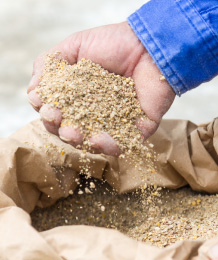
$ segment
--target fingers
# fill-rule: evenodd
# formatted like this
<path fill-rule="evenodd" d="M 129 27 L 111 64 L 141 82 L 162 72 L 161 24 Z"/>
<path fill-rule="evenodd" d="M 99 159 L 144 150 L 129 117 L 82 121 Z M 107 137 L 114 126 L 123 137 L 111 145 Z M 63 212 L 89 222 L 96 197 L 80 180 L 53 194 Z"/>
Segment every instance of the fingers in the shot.
<path fill-rule="evenodd" d="M 96 153 L 103 153 L 107 155 L 114 156 L 118 156 L 122 153 L 121 152 L 118 146 L 115 141 L 109 134 L 105 133 L 102 133 L 91 137 L 90 139 L 91 147 Z"/>
<path fill-rule="evenodd" d="M 43 120 L 48 122 L 59 127 L 62 119 L 62 114 L 60 110 L 49 105 L 50 104 L 46 104 L 42 106 L 40 110 L 40 115 Z"/>
<path fill-rule="evenodd" d="M 41 107 L 40 112 L 41 117 L 44 125 L 47 130 L 51 133 L 59 136 L 63 141 L 76 147 L 79 145 L 82 146 L 83 142 L 83 136 L 82 132 L 78 127 L 68 126 L 64 126 L 60 127 L 60 126 L 62 119 L 62 115 L 60 110 L 56 108 L 51 107 L 50 105 L 46 104 Z M 106 133 L 102 133 L 91 137 L 89 141 L 90 141 L 91 146 L 90 147 L 93 152 L 98 153 L 103 153 L 107 155 L 116 156 L 120 156 L 121 152 L 118 146 L 113 138 Z"/>
<path fill-rule="evenodd" d="M 106 133 L 102 133 L 91 137 L 89 141 L 90 143 L 90 147 L 92 152 L 97 153 L 103 153 L 107 155 L 116 156 L 117 156 L 121 154 L 121 152 L 118 146 L 113 138 Z M 58 132 L 59 134 L 60 139 L 61 139 L 67 143 L 72 145 L 75 147 L 82 146 L 83 140 L 83 135 L 81 131 L 78 127 L 68 126 L 62 126 L 64 127 L 60 127 Z"/>
<path fill-rule="evenodd" d="M 53 134 L 58 136 L 58 127 L 52 123 L 49 122 L 43 119 L 42 120 L 42 121 L 44 125 L 44 126 L 49 133 Z"/>
<path fill-rule="evenodd" d="M 159 70 L 148 53 L 143 55 L 143 56 L 135 69 L 133 79 L 134 77 L 136 91 L 138 99 L 143 110 L 149 118 L 159 124 L 160 121 L 163 115 L 167 112 L 171 105 L 175 97 L 175 93 L 166 80 L 161 82 L 160 78 L 161 74 Z"/>
<path fill-rule="evenodd" d="M 90 148 L 92 152 L 97 153 L 103 153 L 107 155 L 114 156 L 118 156 L 122 153 L 121 152 L 118 146 L 113 138 L 106 133 L 102 133 L 91 137 L 89 141 L 90 143 Z M 83 144 L 83 135 L 81 131 L 78 127 L 68 126 L 64 126 L 59 128 L 58 132 L 60 139 L 69 144 L 77 148 Z M 51 127 L 46 121 L 46 127 L 49 127 L 50 131 L 56 131 L 55 127 L 51 128 Z"/>
<path fill-rule="evenodd" d="M 28 100 L 29 102 L 37 112 L 39 111 L 42 105 L 42 103 L 38 95 L 35 90 L 31 90 L 33 91 L 29 92 L 28 96 Z"/>
<path fill-rule="evenodd" d="M 83 135 L 79 128 L 78 127 L 68 126 L 62 126 L 64 127 L 60 127 L 58 132 L 59 134 L 60 139 L 61 139 L 66 142 L 74 146 L 82 145 L 83 141 Z"/>
<path fill-rule="evenodd" d="M 215 245 L 210 249 L 208 253 L 210 258 L 212 259 L 210 260 L 218 260 L 218 244 Z"/>
<path fill-rule="evenodd" d="M 149 137 L 157 130 L 159 123 L 151 120 L 150 119 L 144 120 L 138 119 L 136 122 L 136 124 L 138 128 L 142 133 L 145 140 Z"/>
<path fill-rule="evenodd" d="M 49 132 L 53 134 L 58 135 L 58 130 L 60 126 L 62 119 L 62 114 L 60 110 L 56 108 L 50 106 L 49 104 L 46 104 L 42 106 L 39 112 L 42 119 L 43 123 L 45 127 Z"/>
<path fill-rule="evenodd" d="M 40 110 L 40 115 L 42 119 L 43 123 L 45 127 L 49 132 L 53 134 L 58 135 L 58 130 L 61 123 L 62 117 L 61 111 L 55 108 L 54 108 L 47 104 L 45 105 L 43 105 L 36 91 L 37 90 L 31 90 L 33 91 L 29 92 L 28 97 L 29 102 L 38 113 Z"/>
<path fill-rule="evenodd" d="M 33 106 L 36 111 L 39 111 L 44 125 L 49 132 L 58 136 L 65 142 L 75 147 L 79 145 L 81 146 L 83 142 L 83 135 L 81 131 L 78 127 L 66 126 L 60 127 L 62 119 L 62 114 L 60 110 L 51 106 L 48 104 L 43 105 L 35 90 L 32 90 L 28 95 L 29 102 Z M 114 139 L 106 133 L 103 133 L 98 135 L 93 136 L 90 138 L 91 148 L 93 152 L 98 153 L 102 153 L 113 156 L 117 156 L 121 154 L 120 150 Z"/>

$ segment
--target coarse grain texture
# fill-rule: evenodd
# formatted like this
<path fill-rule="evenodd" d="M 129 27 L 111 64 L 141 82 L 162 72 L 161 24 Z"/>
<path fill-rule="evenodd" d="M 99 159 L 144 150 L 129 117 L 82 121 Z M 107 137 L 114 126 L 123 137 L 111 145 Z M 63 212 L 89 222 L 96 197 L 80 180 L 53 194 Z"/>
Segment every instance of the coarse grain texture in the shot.
<path fill-rule="evenodd" d="M 132 79 L 110 73 L 99 65 L 92 62 L 93 61 L 83 59 L 74 65 L 69 65 L 67 61 L 60 58 L 58 53 L 48 55 L 45 64 L 44 70 L 39 87 L 36 90 L 43 104 L 49 104 L 54 107 L 60 109 L 62 113 L 62 121 L 61 126 L 72 126 L 80 130 L 83 134 L 83 144 L 81 148 L 85 152 L 90 150 L 90 136 L 107 132 L 116 142 L 122 152 L 121 157 L 133 162 L 133 164 L 140 168 L 140 165 L 146 164 L 148 171 L 155 172 L 154 159 L 154 153 L 152 147 L 146 144 L 140 131 L 136 125 L 136 120 L 149 120 L 141 109 L 134 87 L 134 83 Z"/>
<path fill-rule="evenodd" d="M 165 247 L 181 240 L 206 240 L 218 235 L 218 196 L 198 193 L 193 191 L 188 187 L 176 190 L 161 189 L 155 186 L 147 189 L 142 195 L 140 191 L 119 195 L 107 184 L 95 179 L 88 180 L 84 177 L 74 194 L 65 199 L 61 199 L 52 207 L 43 209 L 37 208 L 31 213 L 32 223 L 35 228 L 40 231 L 46 230 L 57 226 L 68 225 L 89 225 L 116 229 L 132 238 L 160 247 Z M 87 186 L 92 193 L 86 192 Z"/>
<path fill-rule="evenodd" d="M 56 53 L 48 55 L 40 84 L 37 91 L 43 103 L 60 109 L 62 113 L 62 126 L 73 126 L 79 128 L 83 133 L 84 139 L 80 159 L 81 164 L 79 177 L 75 179 L 76 190 L 69 190 L 68 198 L 60 200 L 49 208 L 44 209 L 36 208 L 31 214 L 33 226 L 40 231 L 63 225 L 90 225 L 116 229 L 137 240 L 161 247 L 167 246 L 177 241 L 188 239 L 209 239 L 218 234 L 218 215 L 217 196 L 197 193 L 187 187 L 174 191 L 160 188 L 155 185 L 147 187 L 146 182 L 144 186 L 132 193 L 120 195 L 107 184 L 91 177 L 90 162 L 86 156 L 90 146 L 89 139 L 92 135 L 107 132 L 114 138 L 122 152 L 121 157 L 132 161 L 140 172 L 140 166 L 150 172 L 155 172 L 154 157 L 153 145 L 145 143 L 140 132 L 135 124 L 137 119 L 149 120 L 142 111 L 136 96 L 132 79 L 110 73 L 91 61 L 83 59 L 76 64 L 71 66 Z M 53 149 L 58 151 L 58 156 L 63 157 L 66 152 L 60 147 L 53 147 L 50 143 L 43 148 L 49 154 Z M 54 166 L 53 170 L 57 176 L 64 174 L 64 167 L 55 167 L 56 158 L 51 157 L 48 163 Z M 63 183 L 57 178 L 58 185 L 64 189 Z M 141 174 L 144 181 L 146 178 L 146 171 Z"/>

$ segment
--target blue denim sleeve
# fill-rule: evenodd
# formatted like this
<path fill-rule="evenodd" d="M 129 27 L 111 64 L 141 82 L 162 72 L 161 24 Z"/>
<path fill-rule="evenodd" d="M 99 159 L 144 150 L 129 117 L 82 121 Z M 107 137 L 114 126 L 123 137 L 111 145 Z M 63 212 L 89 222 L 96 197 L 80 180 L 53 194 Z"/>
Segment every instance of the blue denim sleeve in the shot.
<path fill-rule="evenodd" d="M 187 91 L 198 86 L 202 83 L 210 80 L 218 74 L 218 0 L 152 0 L 145 4 L 128 18 L 128 22 L 155 62 L 158 67 L 178 96 Z"/>

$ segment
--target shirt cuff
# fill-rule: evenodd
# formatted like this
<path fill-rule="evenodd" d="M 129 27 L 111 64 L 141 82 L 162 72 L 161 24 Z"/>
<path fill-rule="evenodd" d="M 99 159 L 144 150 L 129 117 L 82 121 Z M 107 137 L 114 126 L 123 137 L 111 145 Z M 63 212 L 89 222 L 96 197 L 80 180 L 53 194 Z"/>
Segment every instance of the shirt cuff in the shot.
<path fill-rule="evenodd" d="M 129 15 L 128 21 L 133 30 L 149 53 L 162 73 L 165 77 L 175 92 L 179 96 L 187 91 L 196 87 L 202 83 L 211 79 L 218 74 L 218 41 L 217 34 L 206 20 L 200 14 L 194 4 L 194 1 L 188 0 L 151 0 L 130 16 Z"/>

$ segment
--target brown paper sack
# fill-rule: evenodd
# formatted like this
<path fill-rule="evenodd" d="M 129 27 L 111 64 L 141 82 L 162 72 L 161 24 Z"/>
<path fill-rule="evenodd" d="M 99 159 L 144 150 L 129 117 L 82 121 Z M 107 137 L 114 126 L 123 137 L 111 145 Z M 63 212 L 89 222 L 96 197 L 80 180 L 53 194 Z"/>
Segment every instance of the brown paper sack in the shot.
<path fill-rule="evenodd" d="M 131 260 L 135 259 L 164 260 L 168 259 L 179 260 L 199 260 L 214 259 L 210 255 L 218 242 L 218 237 L 207 241 L 183 241 L 163 249 L 152 247 L 140 242 L 135 241 L 114 230 L 85 226 L 71 226 L 59 227 L 43 232 L 38 232 L 32 227 L 29 214 L 36 206 L 45 207 L 53 204 L 60 198 L 67 197 L 70 191 L 76 188 L 75 178 L 78 178 L 81 165 L 80 158 L 81 152 L 60 140 L 55 136 L 46 132 L 41 122 L 37 120 L 29 124 L 6 139 L 0 139 L 0 259 L 23 260 L 47 259 L 56 260 L 66 259 L 73 260 Z M 157 184 L 164 187 L 176 189 L 188 184 L 195 190 L 212 193 L 218 192 L 218 134 L 218 118 L 212 122 L 201 126 L 197 126 L 189 121 L 175 120 L 163 120 L 157 132 L 150 138 L 150 142 L 154 144 L 158 157 L 158 173 Z M 137 188 L 143 184 L 139 174 L 134 167 L 129 167 L 120 159 L 107 156 L 88 154 L 90 161 L 90 172 L 94 178 L 104 179 L 120 193 L 128 192 Z M 57 183 L 57 177 L 61 182 Z"/>

